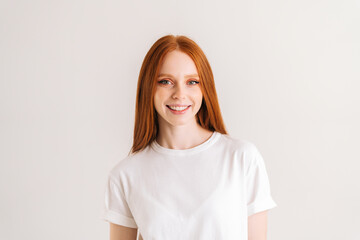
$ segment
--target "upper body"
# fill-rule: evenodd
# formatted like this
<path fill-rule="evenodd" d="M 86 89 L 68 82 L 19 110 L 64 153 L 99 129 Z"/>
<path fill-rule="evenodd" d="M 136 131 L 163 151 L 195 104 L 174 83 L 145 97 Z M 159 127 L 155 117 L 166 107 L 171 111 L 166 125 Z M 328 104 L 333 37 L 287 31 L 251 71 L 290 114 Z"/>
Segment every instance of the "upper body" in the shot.
<path fill-rule="evenodd" d="M 247 239 L 248 217 L 276 206 L 271 196 L 268 179 L 263 159 L 255 146 L 249 142 L 234 139 L 230 136 L 214 132 L 210 138 L 203 143 L 193 148 L 181 150 L 165 148 L 155 142 L 143 151 L 128 157 L 119 162 L 110 172 L 106 197 L 105 219 L 115 224 L 138 229 L 144 239 L 166 240 L 171 239 L 203 240 L 230 239 Z"/>
<path fill-rule="evenodd" d="M 104 218 L 111 223 L 110 240 L 134 239 L 138 230 L 144 240 L 181 239 L 193 240 L 209 239 L 239 239 L 264 240 L 266 236 L 267 209 L 277 206 L 271 197 L 268 179 L 263 159 L 257 149 L 252 143 L 234 139 L 228 135 L 225 129 L 218 104 L 212 72 L 204 54 L 195 42 L 185 37 L 165 36 L 157 41 L 149 51 L 145 58 L 139 75 L 132 154 L 117 164 L 111 171 L 109 175 L 105 198 Z"/>

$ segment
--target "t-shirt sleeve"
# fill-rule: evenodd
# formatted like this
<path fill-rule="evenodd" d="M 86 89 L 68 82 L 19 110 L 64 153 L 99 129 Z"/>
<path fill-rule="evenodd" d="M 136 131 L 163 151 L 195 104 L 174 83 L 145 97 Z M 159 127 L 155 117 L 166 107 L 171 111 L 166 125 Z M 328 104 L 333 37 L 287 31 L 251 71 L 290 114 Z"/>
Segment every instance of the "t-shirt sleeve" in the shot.
<path fill-rule="evenodd" d="M 261 155 L 257 149 L 253 146 L 254 154 L 250 154 L 252 155 L 248 170 L 246 176 L 247 203 L 247 208 L 248 216 L 252 215 L 256 213 L 270 209 L 276 207 L 277 205 L 272 198 L 270 188 L 269 180 L 264 161 Z"/>
<path fill-rule="evenodd" d="M 115 178 L 110 175 L 108 177 L 107 184 L 105 190 L 105 202 L 102 217 L 103 220 L 119 225 L 126 226 L 124 227 L 138 228 L 136 223 L 130 210 L 124 194 L 123 190 L 118 182 Z"/>

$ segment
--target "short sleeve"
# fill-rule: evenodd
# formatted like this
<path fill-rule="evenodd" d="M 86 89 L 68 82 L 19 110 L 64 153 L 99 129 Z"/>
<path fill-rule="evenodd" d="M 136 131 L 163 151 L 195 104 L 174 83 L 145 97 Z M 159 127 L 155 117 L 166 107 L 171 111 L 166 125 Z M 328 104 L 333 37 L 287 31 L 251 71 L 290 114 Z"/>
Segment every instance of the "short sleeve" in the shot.
<path fill-rule="evenodd" d="M 102 219 L 115 224 L 133 228 L 137 228 L 137 225 L 130 210 L 122 189 L 115 179 L 110 175 L 109 175 L 107 183 L 105 190 L 105 202 L 102 217 Z"/>
<path fill-rule="evenodd" d="M 264 161 L 261 155 L 255 147 L 252 149 L 255 151 L 252 157 L 246 176 L 247 205 L 248 216 L 252 215 L 256 213 L 270 209 L 276 207 L 277 205 L 272 198 L 270 188 L 269 180 Z"/>

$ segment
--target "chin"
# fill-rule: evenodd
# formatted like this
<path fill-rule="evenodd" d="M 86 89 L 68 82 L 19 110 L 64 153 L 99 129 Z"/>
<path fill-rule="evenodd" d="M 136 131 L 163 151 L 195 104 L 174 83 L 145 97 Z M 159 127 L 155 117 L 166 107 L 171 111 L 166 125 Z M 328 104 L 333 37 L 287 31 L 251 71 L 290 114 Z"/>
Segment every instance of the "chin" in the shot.
<path fill-rule="evenodd" d="M 175 127 L 176 126 L 183 126 L 188 124 L 190 122 L 186 121 L 174 121 L 172 122 L 168 122 L 170 125 Z"/>
<path fill-rule="evenodd" d="M 181 126 L 193 124 L 191 123 L 193 122 L 192 119 L 184 119 L 182 120 L 181 120 L 169 122 L 172 126 Z M 194 117 L 195 121 L 196 123 L 196 120 Z"/>

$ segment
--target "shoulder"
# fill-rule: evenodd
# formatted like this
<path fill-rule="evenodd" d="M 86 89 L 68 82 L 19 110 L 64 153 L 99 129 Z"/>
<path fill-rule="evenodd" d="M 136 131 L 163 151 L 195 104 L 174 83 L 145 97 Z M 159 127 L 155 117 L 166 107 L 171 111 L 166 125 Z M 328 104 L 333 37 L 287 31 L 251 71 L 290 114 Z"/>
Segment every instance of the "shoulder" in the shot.
<path fill-rule="evenodd" d="M 136 173 L 136 171 L 135 170 L 140 168 L 141 166 L 141 162 L 142 162 L 144 161 L 142 160 L 147 158 L 149 149 L 145 148 L 143 151 L 132 154 L 129 155 L 118 161 L 111 169 L 109 173 L 109 177 L 120 178 L 118 177 L 125 176 L 129 176 Z"/>
<path fill-rule="evenodd" d="M 255 155 L 259 154 L 259 153 L 258 149 L 254 143 L 245 139 L 238 139 L 233 137 L 229 135 L 222 134 L 222 143 L 227 147 L 229 151 L 239 153 L 246 153 L 247 155 L 251 155 L 255 156 Z"/>
<path fill-rule="evenodd" d="M 259 167 L 264 169 L 264 161 L 258 149 L 254 143 L 250 141 L 242 139 L 237 139 L 232 137 L 228 135 L 222 135 L 222 142 L 227 145 L 229 157 L 242 167 L 244 176 L 250 176 L 249 174 L 256 172 Z"/>
<path fill-rule="evenodd" d="M 229 157 L 240 163 L 240 165 L 247 169 L 258 164 L 261 161 L 263 161 L 260 153 L 258 149 L 254 143 L 248 140 L 244 139 L 238 139 L 231 136 L 222 134 L 221 141 L 224 150 Z"/>

